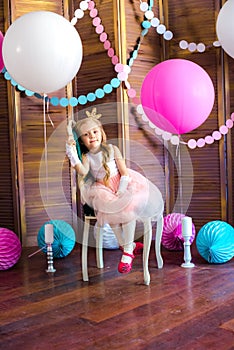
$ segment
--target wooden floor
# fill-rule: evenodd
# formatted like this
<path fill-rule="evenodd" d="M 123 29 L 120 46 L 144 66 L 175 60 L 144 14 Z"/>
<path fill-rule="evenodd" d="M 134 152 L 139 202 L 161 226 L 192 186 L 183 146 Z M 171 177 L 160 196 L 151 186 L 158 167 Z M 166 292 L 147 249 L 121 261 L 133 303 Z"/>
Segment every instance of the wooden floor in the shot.
<path fill-rule="evenodd" d="M 133 269 L 128 275 L 120 275 L 117 271 L 117 265 L 121 255 L 120 250 L 104 251 L 105 266 L 103 270 L 95 268 L 95 257 L 93 248 L 89 249 L 90 282 L 82 282 L 81 269 L 80 248 L 78 244 L 66 258 L 53 260 L 56 271 L 54 275 L 46 273 L 46 256 L 41 252 L 28 259 L 28 255 L 38 248 L 28 248 L 24 250 L 20 260 L 12 269 L 0 272 L 0 349 L 13 350 L 29 350 L 44 349 L 69 350 L 74 349 L 97 350 L 136 350 L 140 349 L 157 350 L 171 349 L 190 350 L 227 350 L 234 349 L 234 260 L 222 265 L 209 265 L 192 249 L 193 262 L 197 265 L 191 269 L 185 269 L 180 266 L 183 261 L 183 252 L 170 252 L 163 250 L 164 268 L 157 270 L 153 246 L 151 250 L 150 261 L 151 285 L 146 287 L 143 283 L 142 261 L 140 257 L 135 258 Z"/>

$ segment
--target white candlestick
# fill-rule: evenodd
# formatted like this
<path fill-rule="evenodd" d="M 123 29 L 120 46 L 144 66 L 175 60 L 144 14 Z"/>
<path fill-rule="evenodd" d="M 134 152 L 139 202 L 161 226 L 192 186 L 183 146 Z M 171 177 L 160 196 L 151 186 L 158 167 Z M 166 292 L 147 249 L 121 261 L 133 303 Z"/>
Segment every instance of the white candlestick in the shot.
<path fill-rule="evenodd" d="M 48 269 L 47 267 L 46 272 L 53 273 L 56 271 L 56 270 L 53 265 L 53 252 L 51 243 L 48 243 L 47 246 L 47 255 Z"/>
<path fill-rule="evenodd" d="M 48 244 L 52 244 L 54 240 L 54 237 L 53 224 L 46 224 L 45 227 L 45 243 Z"/>
<path fill-rule="evenodd" d="M 182 218 L 182 233 L 183 237 L 187 236 L 191 237 L 192 233 L 192 218 L 187 216 L 186 216 Z"/>
<path fill-rule="evenodd" d="M 52 244 L 54 241 L 54 235 L 53 224 L 46 224 L 45 227 L 45 242 L 47 245 L 47 255 L 48 267 L 46 270 L 46 272 L 55 272 L 56 270 L 53 266 L 53 255 Z"/>
<path fill-rule="evenodd" d="M 192 237 L 192 218 L 186 216 L 182 218 L 182 235 L 184 239 L 184 261 L 185 261 L 181 266 L 186 268 L 190 268 L 195 266 L 191 261 L 190 241 L 190 239 L 191 235 Z"/>

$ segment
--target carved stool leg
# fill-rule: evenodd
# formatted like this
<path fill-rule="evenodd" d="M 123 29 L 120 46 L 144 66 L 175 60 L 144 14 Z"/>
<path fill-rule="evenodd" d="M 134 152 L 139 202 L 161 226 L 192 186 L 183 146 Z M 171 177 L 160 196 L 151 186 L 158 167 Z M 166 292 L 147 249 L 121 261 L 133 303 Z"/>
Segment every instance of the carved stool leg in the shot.
<path fill-rule="evenodd" d="M 158 268 L 162 268 L 163 266 L 163 260 L 161 254 L 161 243 L 163 227 L 163 216 L 161 215 L 158 220 L 157 223 L 156 233 L 155 242 L 155 249 L 156 257 Z"/>
<path fill-rule="evenodd" d="M 147 285 L 151 284 L 150 283 L 150 276 L 148 266 L 149 255 L 150 251 L 152 236 L 152 229 L 151 220 L 149 219 L 146 221 L 144 221 L 144 237 L 143 260 L 143 264 L 144 282 Z"/>
<path fill-rule="evenodd" d="M 87 216 L 85 216 L 84 221 L 83 242 L 82 240 L 82 269 L 83 281 L 87 281 L 89 280 L 88 273 L 87 261 L 88 259 L 88 242 L 89 234 L 90 222 L 90 218 Z"/>
<path fill-rule="evenodd" d="M 100 226 L 98 225 L 97 224 L 96 241 L 96 256 L 97 266 L 98 268 L 102 268 L 104 267 L 103 256 L 103 239 L 102 230 Z"/>

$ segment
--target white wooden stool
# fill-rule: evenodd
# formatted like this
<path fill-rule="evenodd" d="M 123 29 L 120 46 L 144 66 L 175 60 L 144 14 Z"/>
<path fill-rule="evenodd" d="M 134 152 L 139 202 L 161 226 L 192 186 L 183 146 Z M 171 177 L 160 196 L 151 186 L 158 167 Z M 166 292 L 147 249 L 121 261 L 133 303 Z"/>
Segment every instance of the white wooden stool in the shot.
<path fill-rule="evenodd" d="M 152 224 L 150 219 L 144 222 L 144 236 L 143 241 L 144 245 L 143 252 L 143 263 L 144 283 L 149 286 L 150 283 L 150 276 L 148 266 L 149 256 L 152 238 Z M 88 244 L 90 228 L 90 220 L 96 220 L 96 217 L 91 215 L 84 215 L 84 225 L 82 247 L 82 271 L 83 281 L 89 281 L 88 272 L 88 268 L 87 264 L 88 260 Z M 155 251 L 158 269 L 163 267 L 163 260 L 161 254 L 161 242 L 163 226 L 163 217 L 161 214 L 157 222 L 155 242 Z M 98 224 L 96 235 L 96 260 L 98 268 L 104 268 L 103 255 L 103 242 L 102 229 Z"/>

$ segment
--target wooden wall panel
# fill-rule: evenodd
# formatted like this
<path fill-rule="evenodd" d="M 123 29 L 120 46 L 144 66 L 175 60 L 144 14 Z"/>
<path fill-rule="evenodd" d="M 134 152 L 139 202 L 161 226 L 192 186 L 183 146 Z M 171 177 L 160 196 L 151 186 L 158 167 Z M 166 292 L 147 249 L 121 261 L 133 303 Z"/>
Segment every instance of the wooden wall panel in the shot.
<path fill-rule="evenodd" d="M 87 9 L 83 18 L 77 21 L 76 27 L 80 35 L 83 47 L 83 58 L 81 67 L 76 77 L 74 85 L 74 95 L 79 98 L 80 95 L 86 95 L 90 93 L 95 93 L 97 89 L 103 89 L 105 84 L 110 84 L 111 80 L 116 77 L 116 73 L 110 57 L 108 57 L 107 52 L 99 38 L 92 23 L 93 19 L 90 17 L 90 13 Z M 96 106 L 97 112 L 102 114 L 101 121 L 104 127 L 109 142 L 113 143 L 120 146 L 118 136 L 120 126 L 119 119 L 118 89 L 113 88 L 112 93 L 105 94 L 103 98 L 96 97 L 95 101 L 86 103 L 85 105 L 78 105 L 74 110 L 74 119 L 77 120 L 86 117 L 86 110 L 90 111 Z M 118 52 L 116 45 L 116 24 L 114 21 L 114 4 L 113 0 L 108 0 L 104 1 L 95 1 L 95 5 L 102 24 L 116 56 Z M 75 0 L 73 3 L 73 12 L 70 14 L 72 19 L 75 9 L 79 8 L 80 1 Z M 83 213 L 81 204 L 78 196 L 78 214 L 81 219 Z M 82 231 L 82 219 L 78 228 Z"/>
<path fill-rule="evenodd" d="M 227 139 L 228 141 L 227 152 L 228 162 L 227 181 L 229 185 L 229 191 L 227 192 L 227 196 L 229 215 L 229 221 L 234 227 L 234 132 L 233 127 Z M 227 118 L 229 118 L 234 111 L 234 65 L 233 58 L 225 54 L 224 55 L 227 61 L 228 67 L 228 71 L 229 89 L 230 105 L 228 109 L 227 110 Z"/>
<path fill-rule="evenodd" d="M 16 92 L 12 102 L 16 111 L 15 115 L 16 119 L 15 129 L 9 132 L 17 134 L 17 146 L 18 176 L 20 200 L 20 211 L 22 242 L 25 246 L 37 245 L 37 233 L 41 226 L 47 221 L 53 219 L 64 220 L 72 225 L 72 221 L 70 175 L 67 159 L 65 161 L 65 146 L 67 109 L 61 106 L 55 107 L 49 104 L 48 115 L 46 105 L 46 123 L 44 123 L 44 110 L 43 99 L 35 97 L 27 97 L 24 92 Z M 17 1 L 11 1 L 11 11 L 12 21 L 26 13 L 39 10 L 51 11 L 63 15 L 64 7 L 64 1 Z M 65 88 L 52 94 L 59 97 L 66 96 Z M 43 159 L 43 152 L 46 152 L 47 156 Z M 45 136 L 48 144 L 45 148 Z M 51 118 L 53 125 L 49 122 Z"/>
<path fill-rule="evenodd" d="M 16 185 L 14 173 L 14 167 L 12 161 L 12 148 L 13 144 L 9 130 L 10 128 L 10 124 L 8 104 L 8 94 L 7 83 L 4 77 L 2 72 L 0 75 L 0 89 L 1 93 L 0 104 L 0 137 L 1 141 L 0 160 L 1 167 L 0 174 L 0 227 L 4 227 L 14 231 L 18 235 L 20 234 L 18 225 L 17 216 L 17 209 L 15 205 L 15 185 Z M 3 34 L 6 32 L 4 27 L 5 23 L 4 5 L 2 0 L 0 2 L 0 29 Z"/>
<path fill-rule="evenodd" d="M 1 102 L 0 109 L 0 137 L 1 141 L 0 162 L 1 166 L 0 177 L 0 227 L 5 227 L 12 230 L 18 234 L 19 234 L 16 219 L 14 213 L 15 212 L 14 205 L 14 192 L 13 179 L 14 177 L 12 172 L 13 170 L 11 162 L 11 146 L 9 130 L 9 123 L 7 91 L 7 85 L 2 73 L 0 79 Z"/>
<path fill-rule="evenodd" d="M 151 27 L 148 31 L 148 33 L 144 36 L 141 35 L 143 28 L 141 24 L 144 19 L 144 15 L 140 8 L 140 2 L 136 0 L 129 1 L 129 0 L 125 2 L 126 10 L 126 19 L 127 23 L 126 30 L 127 52 L 127 59 L 131 58 L 133 52 L 136 47 L 138 42 L 141 41 L 140 47 L 138 51 L 138 55 L 134 62 L 133 66 L 131 66 L 131 72 L 129 80 L 133 88 L 136 90 L 138 99 L 140 96 L 140 92 L 142 83 L 145 76 L 152 67 L 161 61 L 161 52 L 162 46 L 161 42 L 160 37 L 156 32 L 155 28 Z M 159 16 L 159 12 L 158 1 L 154 1 L 155 4 L 152 9 L 155 15 L 155 16 Z"/>
<path fill-rule="evenodd" d="M 21 119 L 22 154 L 23 172 L 21 175 L 21 182 L 24 186 L 25 210 L 26 234 L 26 245 L 35 245 L 35 240 L 38 231 L 42 224 L 47 221 L 53 219 L 64 220 L 72 225 L 72 216 L 67 207 L 71 202 L 70 185 L 70 177 L 68 163 L 65 159 L 66 119 L 66 110 L 62 107 L 54 107 L 50 106 L 49 115 L 54 125 L 52 126 L 46 114 L 47 157 L 47 161 L 43 156 L 43 152 L 45 152 L 44 135 L 44 130 L 43 101 L 36 98 L 21 97 L 20 101 Z"/>
<path fill-rule="evenodd" d="M 223 113 L 222 94 L 225 94 L 222 87 L 221 64 L 221 50 L 213 47 L 212 43 L 217 40 L 215 32 L 217 1 L 184 1 L 179 3 L 175 0 L 171 0 L 167 2 L 168 4 L 168 22 L 169 28 L 174 32 L 174 39 L 169 43 L 168 52 L 168 58 L 181 58 L 190 60 L 198 64 L 205 69 L 210 76 L 213 82 L 215 90 L 215 103 L 209 118 L 197 129 L 184 135 L 182 140 L 187 141 L 191 138 L 198 139 L 207 135 L 211 135 L 214 130 L 218 130 L 220 125 L 224 124 L 226 116 Z M 207 222 L 213 220 L 229 220 L 227 213 L 227 203 L 225 195 L 226 194 L 225 161 L 226 157 L 225 152 L 226 142 L 224 138 L 221 141 L 204 147 L 189 151 L 193 167 L 193 175 L 194 183 L 193 194 L 187 214 L 193 217 L 195 223 L 198 228 Z M 181 50 L 179 47 L 179 40 L 185 40 L 189 43 L 192 42 L 198 43 L 203 42 L 207 47 L 204 53 L 195 52 L 191 53 L 187 50 Z M 173 172 L 172 177 L 177 176 Z"/>
<path fill-rule="evenodd" d="M 140 103 L 140 94 L 141 88 L 144 78 L 151 68 L 161 61 L 161 38 L 156 32 L 155 28 L 150 28 L 145 36 L 141 35 L 143 28 L 141 24 L 144 19 L 144 15 L 140 8 L 140 1 L 125 1 L 126 24 L 126 39 L 127 63 L 133 55 L 133 51 L 136 50 L 138 43 L 140 43 L 137 57 L 131 66 L 131 72 L 129 78 L 130 86 L 136 90 L 136 99 L 129 101 L 129 117 L 130 131 L 129 135 L 130 141 L 130 163 L 132 168 L 139 171 L 146 176 L 161 189 L 166 204 L 165 158 L 165 149 L 162 140 L 156 136 L 154 132 L 137 112 L 136 108 L 138 103 Z M 159 8 L 156 1 L 152 9 L 156 17 L 159 15 Z"/>
<path fill-rule="evenodd" d="M 109 84 L 113 78 L 116 78 L 116 73 L 110 57 L 109 58 L 103 44 L 99 39 L 99 35 L 95 32 L 95 28 L 92 24 L 93 19 L 91 18 L 88 9 L 83 18 L 79 20 L 76 26 L 81 38 L 83 47 L 83 57 L 82 64 L 75 81 L 75 87 L 74 92 L 78 98 L 81 94 L 87 96 L 89 92 L 95 93 L 96 89 L 103 88 L 105 84 Z M 76 119 L 86 116 L 85 111 L 90 110 L 96 106 L 98 111 L 102 114 L 102 123 L 111 125 L 106 125 L 105 129 L 110 139 L 116 138 L 118 134 L 118 128 L 116 127 L 117 119 L 117 89 L 113 88 L 112 93 L 106 95 L 102 98 L 97 97 L 95 101 L 89 102 L 83 106 L 80 105 L 74 110 Z M 95 1 L 95 6 L 104 28 L 112 47 L 116 55 L 115 33 L 115 24 L 113 19 L 114 13 L 113 4 L 113 0 L 108 0 L 104 1 Z M 80 1 L 74 1 L 73 5 L 75 9 L 79 8 Z M 79 110 L 80 115 L 76 114 Z"/>
<path fill-rule="evenodd" d="M 136 104 L 123 99 L 126 92 L 125 84 L 121 84 L 123 96 L 119 90 L 114 91 L 100 100 L 96 100 L 92 103 L 79 107 L 79 117 L 83 117 L 84 110 L 88 108 L 90 109 L 96 105 L 103 115 L 102 119 L 108 136 L 108 140 L 113 140 L 118 144 L 121 137 L 121 132 L 119 127 L 115 127 L 115 122 L 119 122 L 118 115 L 118 110 L 120 101 L 126 101 L 123 108 L 127 110 L 125 123 L 128 123 L 125 145 L 126 157 L 127 164 L 132 168 L 142 173 L 159 186 L 162 191 L 165 199 L 165 183 L 164 170 L 165 166 L 164 149 L 162 142 L 156 138 L 152 131 L 145 123 L 144 127 L 136 112 Z M 95 2 L 98 13 L 110 41 L 116 53 L 123 64 L 127 64 L 132 52 L 140 37 L 142 29 L 141 24 L 143 20 L 143 13 L 139 10 L 139 1 L 111 1 L 97 1 Z M 99 40 L 89 16 L 85 13 L 84 18 L 78 22 L 76 26 L 82 39 L 84 51 L 84 56 L 81 68 L 77 76 L 76 83 L 76 90 L 78 95 L 93 92 L 98 88 L 102 87 L 117 75 L 111 61 Z M 129 81 L 131 85 L 137 92 L 138 98 L 143 79 L 148 71 L 160 60 L 160 41 L 158 36 L 152 29 L 142 42 L 138 56 L 131 68 L 131 72 L 129 76 Z M 119 10 L 120 17 L 117 23 L 115 19 Z M 78 7 L 78 1 L 74 1 L 74 10 Z M 117 28 L 117 25 L 125 25 L 126 21 L 126 28 Z M 157 5 L 154 9 L 156 14 L 158 11 Z M 121 37 L 121 31 L 126 31 Z M 117 46 L 121 45 L 121 52 Z"/>
<path fill-rule="evenodd" d="M 175 0 L 161 1 L 154 1 L 153 11 L 155 15 L 165 20 L 165 24 L 174 34 L 173 40 L 166 43 L 154 28 L 150 28 L 146 36 L 141 37 L 143 14 L 139 8 L 140 2 L 136 0 L 120 1 L 124 7 L 124 13 L 126 24 L 126 38 L 119 36 L 117 29 L 116 9 L 117 0 L 95 1 L 98 12 L 115 52 L 120 56 L 119 45 L 121 41 L 123 53 L 121 57 L 126 57 L 126 64 L 140 37 L 142 42 L 129 76 L 130 86 L 136 90 L 137 98 L 127 102 L 127 119 L 129 123 L 127 138 L 129 146 L 127 161 L 130 166 L 146 175 L 159 186 L 165 199 L 166 207 L 165 213 L 181 209 L 181 205 L 188 202 L 192 184 L 192 198 L 187 213 L 192 216 L 197 229 L 210 220 L 223 219 L 233 224 L 232 210 L 227 208 L 234 205 L 232 180 L 234 169 L 231 153 L 233 154 L 233 132 L 226 138 L 209 146 L 190 150 L 185 146 L 181 146 L 181 155 L 184 159 L 189 156 L 193 166 L 192 172 L 184 163 L 182 168 L 183 180 L 183 202 L 176 202 L 180 191 L 180 181 L 176 168 L 178 161 L 176 149 L 155 136 L 154 132 L 135 110 L 140 100 L 140 90 L 144 77 L 152 67 L 165 58 L 183 58 L 191 60 L 204 68 L 212 79 L 216 93 L 215 103 L 211 114 L 205 123 L 195 130 L 183 136 L 184 141 L 205 136 L 217 129 L 234 110 L 233 83 L 228 84 L 229 92 L 222 89 L 221 49 L 212 48 L 212 42 L 216 40 L 215 23 L 219 4 L 217 0 L 198 1 L 188 0 L 179 3 Z M 24 245 L 36 245 L 37 232 L 41 225 L 50 218 L 63 219 L 70 223 L 73 222 L 72 210 L 71 177 L 64 150 L 65 124 L 69 111 L 62 107 L 49 107 L 50 116 L 54 124 L 54 129 L 47 118 L 47 136 L 50 141 L 48 160 L 48 175 L 40 172 L 44 147 L 43 101 L 34 97 L 30 98 L 18 92 L 12 102 L 12 108 L 16 108 L 16 124 L 8 105 L 7 100 L 10 96 L 6 81 L 1 74 L 0 79 L 1 96 L 0 111 L 0 134 L 3 147 L 0 154 L 2 167 L 0 173 L 0 226 L 16 229 L 19 218 L 15 215 L 18 202 L 16 184 L 19 183 L 20 204 L 21 208 L 20 217 Z M 93 92 L 111 81 L 116 75 L 113 65 L 97 35 L 87 10 L 84 17 L 78 21 L 76 27 L 81 37 L 84 53 L 82 64 L 73 85 L 73 95 L 77 97 Z M 127 95 L 123 83 L 120 89 L 116 89 L 110 94 L 106 94 L 104 98 L 74 108 L 74 119 L 85 116 L 85 110 L 89 110 L 96 106 L 103 115 L 102 119 L 109 139 L 118 144 L 118 138 L 121 134 L 120 101 Z M 47 10 L 62 14 L 69 3 L 71 17 L 79 6 L 80 0 L 66 2 L 66 7 L 63 0 L 47 1 L 11 0 L 11 15 L 13 19 L 33 10 Z M 192 42 L 204 42 L 208 47 L 205 53 L 190 53 L 179 48 L 178 43 L 183 39 Z M 43 204 L 40 191 L 40 185 L 49 186 L 49 202 Z M 234 82 L 233 60 L 226 57 L 229 79 Z M 17 143 L 18 177 L 15 182 L 14 164 L 17 159 L 13 157 L 16 150 L 11 147 Z M 3 1 L 0 1 L 0 29 L 4 31 Z M 226 109 L 227 115 L 223 115 L 223 94 L 230 99 L 230 105 Z M 53 95 L 65 96 L 66 91 L 62 89 Z M 64 196 L 60 197 L 58 189 L 62 192 Z M 17 137 L 12 144 L 14 134 Z"/>

